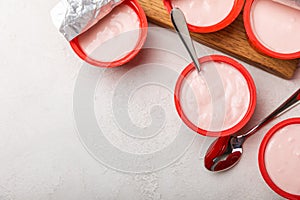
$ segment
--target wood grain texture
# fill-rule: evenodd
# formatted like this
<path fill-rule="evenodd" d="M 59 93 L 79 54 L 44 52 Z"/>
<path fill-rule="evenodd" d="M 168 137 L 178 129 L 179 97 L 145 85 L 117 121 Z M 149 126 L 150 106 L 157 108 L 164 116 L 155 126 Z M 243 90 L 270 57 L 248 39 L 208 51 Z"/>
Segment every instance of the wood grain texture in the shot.
<path fill-rule="evenodd" d="M 266 71 L 286 79 L 291 79 L 297 67 L 299 60 L 281 60 L 268 57 L 259 53 L 252 48 L 248 42 L 243 23 L 242 13 L 231 25 L 220 31 L 213 33 L 205 34 L 191 33 L 193 39 L 205 45 L 237 58 L 256 67 L 260 68 Z M 170 17 L 163 4 L 162 0 L 137 0 L 143 8 L 146 14 L 149 21 L 160 26 L 167 28 L 173 28 L 172 23 L 171 25 Z"/>

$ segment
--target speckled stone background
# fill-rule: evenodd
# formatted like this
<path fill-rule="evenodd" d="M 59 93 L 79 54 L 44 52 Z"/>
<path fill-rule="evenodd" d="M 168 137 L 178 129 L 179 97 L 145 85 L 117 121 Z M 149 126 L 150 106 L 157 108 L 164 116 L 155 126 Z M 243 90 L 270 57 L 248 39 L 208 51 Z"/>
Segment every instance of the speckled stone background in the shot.
<path fill-rule="evenodd" d="M 82 67 L 82 63 L 52 24 L 49 13 L 51 9 L 58 2 L 53 0 L 42 1 L 34 0 L 22 1 L 12 0 L 8 1 L 0 0 L 0 139 L 0 200 L 14 199 L 19 200 L 45 200 L 60 199 L 67 200 L 96 199 L 153 200 L 160 199 L 164 200 L 185 199 L 189 200 L 212 199 L 281 199 L 264 182 L 259 172 L 257 161 L 257 153 L 260 141 L 267 130 L 277 122 L 289 117 L 300 116 L 300 106 L 264 128 L 245 143 L 245 153 L 240 163 L 233 169 L 225 173 L 213 174 L 208 172 L 204 169 L 202 161 L 203 153 L 212 140 L 195 134 L 195 138 L 192 144 L 182 157 L 171 165 L 160 170 L 145 174 L 124 173 L 110 168 L 95 160 L 84 148 L 78 136 L 73 114 L 73 91 L 79 71 Z M 245 64 L 255 80 L 258 95 L 256 112 L 248 126 L 254 125 L 260 119 L 270 112 L 300 85 L 300 71 L 298 70 L 293 80 L 284 80 Z M 140 110 L 138 106 L 143 107 L 142 103 L 137 100 L 131 106 L 131 114 L 132 120 L 139 124 L 147 125 L 149 118 L 146 111 Z M 146 151 L 152 151 L 166 144 L 168 137 L 161 137 Z M 108 128 L 107 137 L 117 146 L 122 146 L 122 140 L 117 135 L 111 136 Z M 158 93 L 149 103 L 160 101 L 158 97 L 169 99 L 171 94 Z M 197 45 L 197 49 L 204 49 L 209 53 L 219 53 L 213 50 Z M 134 149 L 127 143 L 123 147 L 128 151 L 143 151 Z M 163 105 L 171 108 L 169 104 L 165 101 Z M 169 31 L 163 29 L 162 34 Z M 141 90 L 138 94 L 145 95 Z M 112 134 L 117 132 L 111 130 Z"/>

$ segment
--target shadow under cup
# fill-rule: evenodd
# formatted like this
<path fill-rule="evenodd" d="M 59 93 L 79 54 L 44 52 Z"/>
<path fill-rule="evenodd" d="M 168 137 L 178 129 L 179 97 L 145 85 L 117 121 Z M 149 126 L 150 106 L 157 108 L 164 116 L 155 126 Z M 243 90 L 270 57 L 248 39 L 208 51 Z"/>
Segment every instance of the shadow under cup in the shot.
<path fill-rule="evenodd" d="M 70 41 L 70 44 L 74 51 L 81 59 L 94 66 L 110 68 L 120 66 L 125 64 L 134 58 L 142 48 L 146 40 L 148 29 L 148 25 L 145 13 L 136 0 L 125 0 L 122 4 L 118 6 L 110 13 L 88 30 Z"/>
<path fill-rule="evenodd" d="M 256 88 L 253 79 L 247 70 L 240 64 L 234 60 L 228 57 L 219 55 L 211 55 L 199 59 L 202 71 L 198 74 L 193 63 L 189 65 L 183 70 L 178 79 L 176 84 L 174 98 L 177 112 L 185 124 L 194 131 L 205 136 L 216 137 L 232 135 L 244 127 L 253 115 L 256 105 Z"/>

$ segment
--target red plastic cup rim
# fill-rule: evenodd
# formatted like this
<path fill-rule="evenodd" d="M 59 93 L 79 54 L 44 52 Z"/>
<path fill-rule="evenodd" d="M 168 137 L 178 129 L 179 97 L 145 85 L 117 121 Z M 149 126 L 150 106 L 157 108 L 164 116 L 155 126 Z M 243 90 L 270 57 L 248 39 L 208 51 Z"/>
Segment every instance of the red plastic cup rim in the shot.
<path fill-rule="evenodd" d="M 120 59 L 110 62 L 103 62 L 89 57 L 81 47 L 78 41 L 78 37 L 77 37 L 70 41 L 70 44 L 75 53 L 83 60 L 92 65 L 96 66 L 109 68 L 116 67 L 126 64 L 136 56 L 143 46 L 146 40 L 148 29 L 148 24 L 146 16 L 143 9 L 142 8 L 138 3 L 136 0 L 126 0 L 122 3 L 129 6 L 134 10 L 138 17 L 140 22 L 140 33 L 138 41 L 134 49 L 126 55 Z"/>
<path fill-rule="evenodd" d="M 250 42 L 252 46 L 260 52 L 271 57 L 286 60 L 300 58 L 300 51 L 298 52 L 287 54 L 276 52 L 268 48 L 259 41 L 256 36 L 253 30 L 250 19 L 251 17 L 251 11 L 252 5 L 255 0 L 247 0 L 244 9 L 244 24 L 247 35 Z"/>
<path fill-rule="evenodd" d="M 271 138 L 281 129 L 287 126 L 294 124 L 300 124 L 300 118 L 292 118 L 281 122 L 277 124 L 272 128 L 269 131 L 265 136 L 262 141 L 259 150 L 258 157 L 258 161 L 260 172 L 265 181 L 269 186 L 272 190 L 281 196 L 288 199 L 300 199 L 300 195 L 291 194 L 287 192 L 286 192 L 280 188 L 272 181 L 266 168 L 265 161 L 265 152 L 268 144 Z"/>
<path fill-rule="evenodd" d="M 227 17 L 220 22 L 214 25 L 208 26 L 197 26 L 190 24 L 188 24 L 188 27 L 190 31 L 198 33 L 209 33 L 218 31 L 228 26 L 229 25 L 237 18 L 241 11 L 244 5 L 245 0 L 235 0 L 235 2 L 230 13 L 227 16 Z M 173 0 L 163 0 L 165 6 L 168 12 L 170 13 L 173 8 L 172 2 L 171 1 Z"/>
<path fill-rule="evenodd" d="M 250 100 L 248 109 L 245 115 L 241 121 L 230 129 L 220 131 L 216 132 L 211 131 L 202 129 L 191 122 L 185 114 L 181 107 L 180 98 L 181 100 L 181 90 L 182 84 L 185 79 L 192 70 L 195 70 L 194 64 L 192 63 L 187 66 L 181 73 L 177 81 L 175 89 L 174 96 L 175 104 L 177 112 L 185 124 L 194 131 L 204 136 L 215 137 L 221 137 L 231 135 L 242 129 L 251 118 L 255 110 L 256 104 L 256 88 L 253 80 L 250 74 L 241 64 L 234 60 L 228 57 L 219 55 L 212 55 L 199 58 L 200 65 L 207 62 L 222 62 L 230 65 L 237 69 L 244 77 L 248 85 L 249 90 L 250 94 Z"/>

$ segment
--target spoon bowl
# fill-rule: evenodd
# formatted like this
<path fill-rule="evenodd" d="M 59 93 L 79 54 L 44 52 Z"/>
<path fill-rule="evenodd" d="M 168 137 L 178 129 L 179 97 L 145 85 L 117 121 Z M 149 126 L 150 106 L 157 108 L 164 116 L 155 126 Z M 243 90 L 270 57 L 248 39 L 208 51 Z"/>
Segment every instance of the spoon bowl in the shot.
<path fill-rule="evenodd" d="M 237 164 L 241 158 L 243 151 L 243 144 L 248 138 L 254 134 L 264 126 L 274 119 L 280 116 L 284 113 L 293 108 L 300 103 L 300 89 L 299 89 L 273 112 L 267 117 L 243 135 L 235 136 L 227 136 L 218 138 L 212 143 L 207 151 L 205 156 L 204 161 L 205 168 L 211 171 L 216 172 L 228 170 Z"/>
<path fill-rule="evenodd" d="M 207 151 L 204 161 L 205 162 L 205 166 L 208 170 L 213 171 L 222 171 L 230 168 L 236 165 L 241 158 L 243 152 L 243 148 L 242 147 L 243 144 L 240 140 L 239 142 L 237 137 L 229 136 L 224 136 L 226 137 L 221 137 L 216 140 L 212 143 Z"/>

